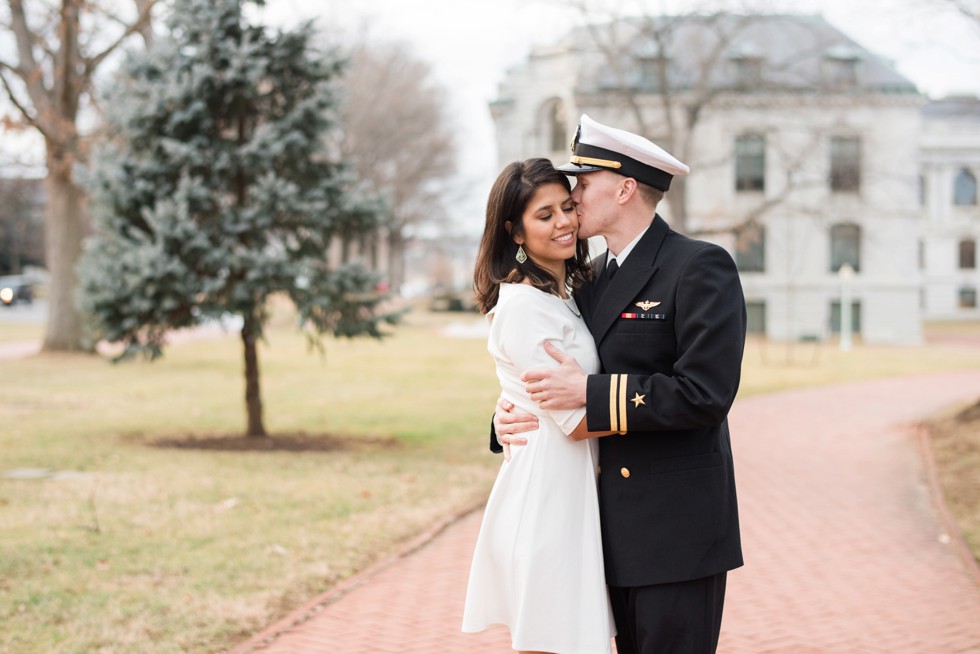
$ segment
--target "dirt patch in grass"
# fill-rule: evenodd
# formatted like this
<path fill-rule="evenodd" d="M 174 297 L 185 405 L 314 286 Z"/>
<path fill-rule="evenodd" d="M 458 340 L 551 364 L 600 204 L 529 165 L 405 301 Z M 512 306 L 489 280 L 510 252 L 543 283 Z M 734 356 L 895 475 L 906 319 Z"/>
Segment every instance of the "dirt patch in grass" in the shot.
<path fill-rule="evenodd" d="M 978 421 L 980 421 L 980 399 L 976 403 L 964 409 L 955 415 L 954 419 L 959 423 L 968 425 L 972 424 L 975 426 Z"/>
<path fill-rule="evenodd" d="M 226 434 L 171 436 L 153 440 L 146 443 L 152 447 L 159 448 L 210 451 L 246 452 L 322 452 L 361 451 L 377 449 L 392 450 L 399 448 L 401 444 L 396 438 L 388 437 L 343 436 L 330 434 L 309 434 L 301 432 L 290 434 L 277 434 L 264 437 L 250 437 L 237 434 Z"/>
<path fill-rule="evenodd" d="M 975 559 L 980 563 L 980 399 L 978 402 L 959 409 L 953 414 L 940 417 L 930 422 L 927 426 L 939 483 L 946 504 Z"/>

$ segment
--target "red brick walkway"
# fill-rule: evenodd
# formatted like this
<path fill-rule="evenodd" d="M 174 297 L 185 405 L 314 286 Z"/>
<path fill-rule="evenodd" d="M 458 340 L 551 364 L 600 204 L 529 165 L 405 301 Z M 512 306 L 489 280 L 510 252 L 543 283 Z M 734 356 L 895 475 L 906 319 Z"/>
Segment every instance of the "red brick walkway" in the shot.
<path fill-rule="evenodd" d="M 980 370 L 786 392 L 738 400 L 731 416 L 746 566 L 731 574 L 719 652 L 726 654 L 898 653 L 921 654 L 980 651 L 980 584 L 976 567 L 966 562 L 957 533 L 949 534 L 930 493 L 929 474 L 914 421 L 957 402 L 980 398 Z M 458 633 L 469 560 L 481 516 L 479 510 L 452 524 L 417 550 L 370 571 L 339 591 L 324 596 L 234 650 L 234 654 L 392 653 L 497 653 L 509 651 L 509 639 L 502 627 L 476 636 Z"/>

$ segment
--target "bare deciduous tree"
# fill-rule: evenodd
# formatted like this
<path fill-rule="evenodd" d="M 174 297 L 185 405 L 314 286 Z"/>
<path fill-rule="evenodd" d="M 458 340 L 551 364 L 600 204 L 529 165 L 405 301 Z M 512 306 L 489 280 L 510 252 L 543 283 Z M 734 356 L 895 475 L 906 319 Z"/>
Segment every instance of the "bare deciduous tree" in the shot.
<path fill-rule="evenodd" d="M 976 0 L 946 0 L 950 4 L 968 20 L 975 28 L 980 29 L 980 1 Z"/>
<path fill-rule="evenodd" d="M 800 40 L 798 47 L 781 54 L 781 59 L 766 58 L 763 66 L 759 45 L 745 36 L 758 23 L 759 14 L 751 9 L 737 14 L 715 2 L 700 3 L 687 13 L 668 16 L 646 13 L 624 16 L 619 9 L 597 15 L 594 2 L 580 0 L 574 3 L 583 16 L 583 25 L 591 44 L 601 56 L 595 66 L 601 77 L 598 86 L 606 101 L 624 108 L 638 133 L 654 135 L 656 141 L 683 161 L 694 161 L 698 130 L 708 117 L 734 96 L 780 91 L 786 79 L 803 60 L 817 58 L 832 43 L 816 31 Z M 686 175 L 673 178 L 669 198 L 672 226 L 680 232 L 694 233 L 754 231 L 759 220 L 801 188 L 816 181 L 804 174 L 806 159 L 797 153 L 776 151 L 786 183 L 775 192 L 766 193 L 755 206 L 745 207 L 739 216 L 730 216 L 724 222 L 691 230 Z M 699 161 L 700 170 L 731 164 L 732 152 L 712 161 Z"/>
<path fill-rule="evenodd" d="M 386 195 L 391 211 L 389 221 L 378 236 L 387 240 L 389 260 L 388 267 L 392 289 L 397 291 L 404 280 L 403 259 L 404 249 L 422 226 L 436 224 L 445 219 L 445 203 L 449 181 L 456 169 L 456 148 L 452 126 L 448 118 L 446 92 L 433 80 L 430 67 L 402 43 L 372 43 L 363 38 L 352 50 L 344 84 L 346 95 L 341 117 L 343 132 L 340 146 L 344 161 L 350 163 L 357 177 L 369 183 L 374 191 Z"/>
<path fill-rule="evenodd" d="M 35 2 L 28 13 L 28 3 L 23 0 L 5 0 L 6 12 L 0 15 L 0 38 L 11 38 L 10 47 L 0 48 L 0 84 L 25 125 L 38 131 L 43 138 L 47 170 L 45 222 L 46 228 L 46 260 L 50 272 L 49 313 L 43 348 L 49 351 L 66 351 L 82 349 L 82 322 L 74 304 L 76 280 L 75 267 L 81 252 L 82 240 L 88 228 L 84 194 L 76 183 L 73 167 L 86 159 L 86 138 L 79 128 L 79 114 L 91 91 L 94 77 L 100 66 L 134 34 L 141 34 L 145 40 L 149 40 L 151 12 L 156 0 L 133 0 L 135 8 L 130 19 L 119 19 L 120 2 L 106 4 L 90 0 L 61 0 L 53 6 Z"/>
<path fill-rule="evenodd" d="M 757 300 L 780 306 L 788 348 L 796 338 L 821 337 L 823 327 L 802 335 L 793 316 L 805 301 L 812 307 L 822 300 L 806 299 L 805 282 L 828 271 L 821 260 L 830 253 L 829 272 L 837 271 L 832 226 L 855 227 L 859 248 L 879 252 L 892 240 L 853 214 L 890 215 L 907 221 L 912 211 L 889 204 L 892 198 L 912 199 L 910 174 L 893 163 L 915 153 L 908 131 L 893 143 L 905 154 L 891 158 L 874 136 L 861 131 L 873 126 L 863 112 L 873 109 L 881 126 L 891 119 L 913 126 L 918 103 L 925 101 L 914 86 L 887 63 L 817 16 L 759 12 L 758 2 L 731 14 L 734 1 L 711 0 L 696 7 L 683 3 L 683 13 L 668 16 L 649 12 L 637 2 L 628 5 L 639 12 L 625 15 L 619 2 L 610 13 L 596 14 L 597 0 L 577 0 L 583 19 L 570 42 L 578 61 L 574 103 L 585 112 L 596 112 L 619 126 L 645 134 L 692 166 L 693 175 L 674 177 L 668 197 L 671 226 L 679 231 L 725 243 L 746 272 L 762 274 L 750 277 Z M 827 234 L 830 249 L 815 253 L 813 237 Z M 771 292 L 775 282 L 785 288 L 780 298 Z M 846 199 L 848 210 L 839 202 L 828 212 L 828 203 Z"/>

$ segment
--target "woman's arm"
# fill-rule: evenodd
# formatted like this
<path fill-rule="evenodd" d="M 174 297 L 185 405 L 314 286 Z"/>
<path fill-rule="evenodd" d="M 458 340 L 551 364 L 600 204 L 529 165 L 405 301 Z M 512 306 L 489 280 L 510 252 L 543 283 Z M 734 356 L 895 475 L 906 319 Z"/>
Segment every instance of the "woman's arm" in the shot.
<path fill-rule="evenodd" d="M 563 313 L 557 311 L 550 301 L 544 302 L 545 297 L 537 297 L 541 293 L 536 291 L 511 298 L 496 313 L 491 334 L 493 348 L 511 371 L 538 369 L 557 366 L 557 362 L 549 355 L 544 346 L 549 340 L 561 343 L 573 332 L 573 326 Z M 547 408 L 541 411 L 534 410 L 542 418 L 546 415 L 554 420 L 563 433 L 567 434 L 577 426 L 585 413 L 584 402 L 580 407 L 562 410 Z M 523 401 L 523 396 L 533 400 L 527 390 L 527 385 L 515 378 L 509 380 L 515 387 L 509 388 L 517 401 Z"/>

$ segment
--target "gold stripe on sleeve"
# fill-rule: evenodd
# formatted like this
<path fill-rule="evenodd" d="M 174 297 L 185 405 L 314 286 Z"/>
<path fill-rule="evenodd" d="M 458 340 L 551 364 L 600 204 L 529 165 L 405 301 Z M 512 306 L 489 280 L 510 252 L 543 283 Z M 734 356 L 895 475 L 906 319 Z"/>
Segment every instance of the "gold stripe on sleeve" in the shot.
<path fill-rule="evenodd" d="M 620 375 L 619 390 L 619 397 L 620 433 L 624 435 L 627 431 L 627 410 L 626 406 L 627 400 L 627 374 Z"/>
<path fill-rule="evenodd" d="M 617 389 L 618 375 L 612 374 L 614 375 L 610 375 L 610 400 L 609 404 L 610 410 L 610 431 L 618 431 L 618 424 L 619 422 L 617 412 Z"/>

